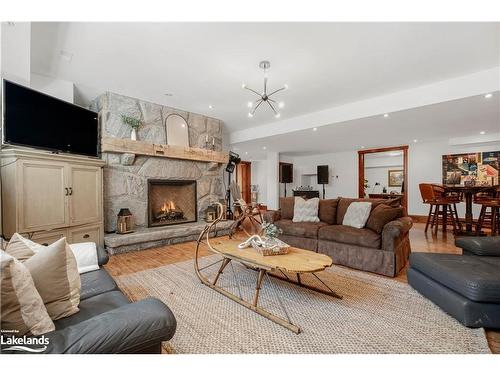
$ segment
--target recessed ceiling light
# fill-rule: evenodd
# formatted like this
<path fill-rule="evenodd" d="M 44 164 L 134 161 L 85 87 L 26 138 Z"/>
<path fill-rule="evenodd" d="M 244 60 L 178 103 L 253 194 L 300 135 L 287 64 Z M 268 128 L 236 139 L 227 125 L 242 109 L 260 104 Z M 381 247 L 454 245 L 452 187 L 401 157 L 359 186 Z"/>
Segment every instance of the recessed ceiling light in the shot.
<path fill-rule="evenodd" d="M 248 86 L 244 83 L 242 83 L 241 88 L 244 89 Z"/>
<path fill-rule="evenodd" d="M 283 109 L 285 105 L 286 104 L 282 101 L 278 103 L 278 107 L 281 109 L 282 107 Z"/>
<path fill-rule="evenodd" d="M 480 131 L 481 136 L 482 135 L 486 134 L 486 132 L 484 131 Z"/>
<path fill-rule="evenodd" d="M 492 93 L 488 93 L 483 96 L 487 99 L 488 99 L 492 97 L 494 95 Z"/>
<path fill-rule="evenodd" d="M 361 146 L 361 149 L 364 149 L 365 147 L 366 146 Z"/>
<path fill-rule="evenodd" d="M 413 143 L 417 143 L 419 141 L 417 139 L 413 139 Z"/>
<path fill-rule="evenodd" d="M 281 116 L 281 114 L 280 113 L 276 113 L 275 116 L 275 118 L 280 118 Z"/>
<path fill-rule="evenodd" d="M 248 109 L 249 108 L 252 108 L 253 106 L 253 102 L 249 101 L 247 104 Z"/>
<path fill-rule="evenodd" d="M 214 106 L 213 105 L 209 105 L 208 108 L 210 109 L 214 109 Z"/>
<path fill-rule="evenodd" d="M 245 155 L 248 155 L 248 151 L 247 152 L 246 150 Z"/>
<path fill-rule="evenodd" d="M 249 119 L 250 118 L 254 117 L 253 116 L 253 115 L 250 111 L 248 114 Z"/>
<path fill-rule="evenodd" d="M 268 148 L 265 146 L 263 146 L 262 149 L 265 150 Z"/>
<path fill-rule="evenodd" d="M 319 129 L 316 127 L 315 127 L 311 130 L 316 131 Z"/>
<path fill-rule="evenodd" d="M 386 112 L 383 116 L 384 118 L 388 118 L 389 116 L 388 112 L 387 114 Z"/>

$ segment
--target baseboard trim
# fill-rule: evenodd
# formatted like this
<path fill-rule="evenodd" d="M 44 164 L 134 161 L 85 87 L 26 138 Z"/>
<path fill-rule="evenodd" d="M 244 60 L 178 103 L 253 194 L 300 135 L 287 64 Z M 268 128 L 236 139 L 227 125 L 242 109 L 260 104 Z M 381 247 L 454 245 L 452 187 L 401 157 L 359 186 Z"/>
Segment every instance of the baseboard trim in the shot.
<path fill-rule="evenodd" d="M 411 219 L 412 219 L 414 223 L 426 223 L 427 221 L 427 217 L 429 216 L 423 215 L 409 215 Z"/>
<path fill-rule="evenodd" d="M 427 221 L 428 216 L 426 215 L 409 215 L 411 219 L 412 219 L 414 223 L 424 223 L 424 225 Z M 461 217 L 459 217 L 459 221 L 462 223 L 466 222 L 465 221 L 465 219 Z M 477 219 L 474 219 L 473 222 L 476 223 Z"/>

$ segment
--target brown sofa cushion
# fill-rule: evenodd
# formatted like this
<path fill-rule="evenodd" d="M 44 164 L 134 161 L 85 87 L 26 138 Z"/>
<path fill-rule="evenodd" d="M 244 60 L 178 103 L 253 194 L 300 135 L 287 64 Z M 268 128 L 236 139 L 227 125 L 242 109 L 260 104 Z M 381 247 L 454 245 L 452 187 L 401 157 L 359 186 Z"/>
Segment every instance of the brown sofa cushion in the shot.
<path fill-rule="evenodd" d="M 340 199 L 325 199 L 319 201 L 319 209 L 318 214 L 320 221 L 331 225 L 336 223 L 337 209 L 338 204 Z"/>
<path fill-rule="evenodd" d="M 360 229 L 348 226 L 340 225 L 328 225 L 330 226 L 325 226 L 319 229 L 318 234 L 318 238 L 321 240 L 325 240 L 348 244 L 372 248 L 380 249 L 381 245 L 381 235 L 369 229 L 365 228 Z"/>
<path fill-rule="evenodd" d="M 281 229 L 285 235 L 308 238 L 317 239 L 318 233 L 319 228 L 326 226 L 328 224 L 320 222 L 316 223 L 310 222 L 292 222 L 292 220 L 287 219 L 285 220 L 280 220 L 274 223 L 277 227 Z"/>
<path fill-rule="evenodd" d="M 379 234 L 381 233 L 385 225 L 391 221 L 403 216 L 403 207 L 391 207 L 385 204 L 381 204 L 373 208 L 368 219 L 365 227 L 371 229 Z"/>
<path fill-rule="evenodd" d="M 280 200 L 280 204 L 281 218 L 284 219 L 292 219 L 294 214 L 294 204 L 295 198 L 293 197 L 281 197 Z"/>
<path fill-rule="evenodd" d="M 372 202 L 372 211 L 376 207 L 381 204 L 385 204 L 392 207 L 399 207 L 400 205 L 401 198 L 378 199 L 370 198 L 339 198 L 339 202 L 337 208 L 337 214 L 336 223 L 341 224 L 343 220 L 349 206 L 353 202 Z"/>

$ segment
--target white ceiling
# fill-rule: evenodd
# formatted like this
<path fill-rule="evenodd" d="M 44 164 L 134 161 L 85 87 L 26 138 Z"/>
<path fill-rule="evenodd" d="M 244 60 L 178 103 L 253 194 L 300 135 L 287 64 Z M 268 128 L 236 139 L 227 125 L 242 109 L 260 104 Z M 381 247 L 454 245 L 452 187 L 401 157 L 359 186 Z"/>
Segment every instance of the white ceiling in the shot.
<path fill-rule="evenodd" d="M 254 118 L 248 120 L 246 104 L 253 97 L 241 88 L 242 81 L 257 89 L 262 83 L 262 73 L 258 67 L 259 60 L 271 60 L 270 81 L 271 88 L 287 84 L 291 88 L 280 96 L 287 105 L 282 111 L 282 120 L 330 107 L 426 84 L 494 67 L 499 65 L 498 23 L 92 23 L 33 23 L 31 61 L 33 72 L 75 82 L 79 101 L 88 101 L 107 90 L 219 118 L 225 122 L 229 132 L 275 121 L 270 111 L 258 112 Z M 494 116 L 498 116 L 493 107 L 479 98 L 470 98 L 459 104 L 445 103 L 421 111 L 411 110 L 393 114 L 390 119 L 368 118 L 323 128 L 315 134 L 308 132 L 298 134 L 282 135 L 272 141 L 277 149 L 297 153 L 334 147 L 341 149 L 352 148 L 356 142 L 355 132 L 364 134 L 366 146 L 382 144 L 382 140 L 390 137 L 392 143 L 408 143 L 414 138 L 424 138 L 425 133 L 443 137 L 452 125 L 457 137 L 473 125 L 491 130 Z"/>
<path fill-rule="evenodd" d="M 500 92 L 495 92 L 491 98 L 487 99 L 482 95 L 425 106 L 392 113 L 387 119 L 381 115 L 333 124 L 317 128 L 317 132 L 311 129 L 293 132 L 232 145 L 233 149 L 245 159 L 265 159 L 267 151 L 273 151 L 292 156 L 358 150 L 362 148 L 375 148 L 383 146 L 393 146 L 405 144 L 412 144 L 415 138 L 417 142 L 446 141 L 453 137 L 482 137 L 487 138 L 493 134 L 500 135 Z M 481 130 L 486 132 L 485 136 L 480 135 Z"/>

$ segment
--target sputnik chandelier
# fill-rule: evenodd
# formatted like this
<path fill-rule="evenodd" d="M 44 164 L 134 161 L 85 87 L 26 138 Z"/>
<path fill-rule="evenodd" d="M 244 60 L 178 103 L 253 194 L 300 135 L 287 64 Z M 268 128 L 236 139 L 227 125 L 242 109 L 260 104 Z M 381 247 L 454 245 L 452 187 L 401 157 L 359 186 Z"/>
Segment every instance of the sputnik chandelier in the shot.
<path fill-rule="evenodd" d="M 268 81 L 268 71 L 270 67 L 270 61 L 262 61 L 259 63 L 259 67 L 264 70 L 264 79 L 263 92 L 261 93 L 249 87 L 245 84 L 242 84 L 242 88 L 250 91 L 255 94 L 260 98 L 253 102 L 248 102 L 248 107 L 250 110 L 248 113 L 248 117 L 252 118 L 257 110 L 263 103 L 267 103 L 274 113 L 275 118 L 280 118 L 280 114 L 279 109 L 281 109 L 285 106 L 283 101 L 278 102 L 270 97 L 281 91 L 288 89 L 288 85 L 285 84 L 282 88 L 273 91 L 268 94 L 268 89 L 267 85 Z"/>

